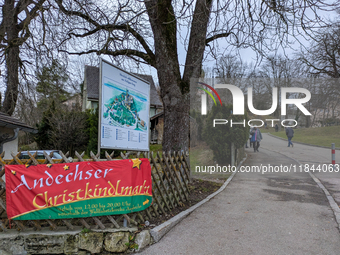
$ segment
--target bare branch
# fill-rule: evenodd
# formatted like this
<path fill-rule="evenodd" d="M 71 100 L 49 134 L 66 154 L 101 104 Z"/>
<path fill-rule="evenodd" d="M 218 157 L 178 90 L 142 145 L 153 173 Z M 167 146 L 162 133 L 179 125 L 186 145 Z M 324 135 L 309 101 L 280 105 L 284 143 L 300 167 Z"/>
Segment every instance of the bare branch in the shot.
<path fill-rule="evenodd" d="M 152 60 L 148 54 L 136 50 L 130 49 L 128 49 L 113 51 L 107 49 L 103 49 L 99 50 L 94 49 L 92 50 L 85 51 L 79 52 L 71 52 L 67 50 L 60 50 L 60 52 L 64 52 L 70 55 L 77 55 L 79 56 L 88 54 L 95 53 L 98 55 L 104 54 L 112 56 L 127 56 L 131 57 L 135 56 L 140 58 L 144 60 L 145 62 L 146 63 L 152 66 L 154 66 L 155 65 L 154 60 Z"/>
<path fill-rule="evenodd" d="M 61 0 L 56 0 L 56 1 L 62 12 L 69 16 L 77 16 L 87 21 L 91 24 L 95 26 L 95 28 L 85 33 L 80 34 L 69 32 L 69 36 L 79 37 L 83 38 L 94 34 L 102 30 L 106 31 L 110 33 L 117 30 L 125 32 L 129 32 L 142 46 L 146 52 L 150 56 L 146 58 L 144 54 L 137 50 L 133 51 L 128 50 L 129 54 L 123 54 L 119 53 L 118 55 L 133 56 L 135 51 L 137 57 L 144 59 L 150 65 L 154 66 L 155 62 L 155 58 L 154 54 L 150 48 L 147 43 L 141 35 L 127 23 L 123 24 L 105 24 L 101 25 L 87 14 L 81 13 L 83 12 L 73 11 L 67 10 L 63 5 Z M 108 45 L 104 45 L 105 48 Z M 117 21 L 117 17 L 116 19 L 115 21 Z"/>
<path fill-rule="evenodd" d="M 230 32 L 226 32 L 228 33 L 223 33 L 214 35 L 206 39 L 206 45 L 207 45 L 214 40 L 218 39 L 219 38 L 223 38 L 227 37 L 231 34 L 233 33 Z"/>

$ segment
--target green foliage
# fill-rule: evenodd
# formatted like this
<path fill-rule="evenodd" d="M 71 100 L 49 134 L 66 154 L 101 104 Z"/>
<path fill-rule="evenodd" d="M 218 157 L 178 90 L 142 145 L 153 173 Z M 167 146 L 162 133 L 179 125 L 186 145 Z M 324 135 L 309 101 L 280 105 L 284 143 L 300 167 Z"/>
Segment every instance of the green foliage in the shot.
<path fill-rule="evenodd" d="M 150 152 L 154 152 L 155 153 L 160 152 L 161 154 L 162 150 L 162 144 L 150 144 Z"/>
<path fill-rule="evenodd" d="M 87 233 L 92 232 L 92 230 L 85 227 L 81 230 L 81 233 Z"/>
<path fill-rule="evenodd" d="M 85 81 L 81 82 L 80 87 L 81 95 L 83 95 L 84 89 L 84 82 Z"/>
<path fill-rule="evenodd" d="M 39 148 L 48 150 L 49 149 L 56 149 L 58 148 L 53 148 L 54 146 L 50 139 L 50 134 L 52 127 L 51 121 L 50 121 L 52 117 L 55 113 L 56 111 L 55 103 L 56 102 L 52 101 L 47 110 L 43 112 L 43 116 L 42 120 L 38 123 L 36 124 L 38 131 L 37 136 L 36 134 L 35 141 L 36 141 Z"/>
<path fill-rule="evenodd" d="M 88 138 L 88 143 L 86 151 L 87 151 L 87 155 L 90 155 L 91 150 L 94 154 L 97 154 L 98 148 L 98 128 L 99 112 L 98 108 L 95 110 L 88 110 L 86 113 L 87 117 L 86 126 L 86 131 Z M 101 158 L 105 158 L 105 151 L 106 151 L 110 154 L 114 150 L 101 150 L 101 154 L 100 156 Z M 119 156 L 121 151 L 115 150 L 114 153 L 114 157 Z"/>
<path fill-rule="evenodd" d="M 214 155 L 214 160 L 216 160 L 218 164 L 230 164 L 231 160 L 231 145 L 233 142 L 236 148 L 240 148 L 244 146 L 249 136 L 249 128 L 246 123 L 246 127 L 243 127 L 243 125 L 237 124 L 230 127 L 230 120 L 232 119 L 233 122 L 241 122 L 245 119 L 247 124 L 247 115 L 232 115 L 232 105 L 224 106 L 214 105 L 207 115 L 203 131 L 203 137 L 204 141 L 208 144 Z M 213 119 L 227 119 L 229 122 L 224 125 L 217 125 L 213 127 Z"/>
<path fill-rule="evenodd" d="M 23 145 L 19 147 L 20 152 L 21 151 L 25 151 L 34 150 L 35 149 L 33 145 L 33 149 L 31 145 Z"/>
<path fill-rule="evenodd" d="M 196 120 L 197 126 L 197 140 L 203 140 L 203 136 L 202 135 L 203 131 L 204 123 L 205 116 L 201 114 L 201 112 L 200 111 L 192 110 L 190 112 L 190 116 L 194 118 Z"/>
<path fill-rule="evenodd" d="M 135 243 L 135 236 L 131 235 L 129 235 L 129 242 L 124 244 L 128 247 L 129 250 L 133 250 L 135 249 L 137 250 L 139 246 L 137 246 L 139 245 Z"/>
<path fill-rule="evenodd" d="M 48 108 L 43 114 L 43 117 L 41 122 L 37 124 L 38 132 L 35 139 L 40 149 L 55 149 L 63 151 L 65 154 L 68 150 L 72 156 L 76 150 L 81 151 L 85 149 L 88 141 L 87 135 L 85 131 L 86 129 L 86 125 L 87 115 L 83 112 L 76 110 L 71 110 L 67 109 L 64 105 L 56 105 L 53 100 L 51 104 Z"/>
<path fill-rule="evenodd" d="M 87 113 L 87 127 L 86 132 L 89 138 L 87 148 L 87 153 L 89 156 L 91 151 L 96 154 L 98 149 L 98 123 L 99 113 L 98 108 L 94 110 L 87 110 L 86 115 Z"/>
<path fill-rule="evenodd" d="M 340 125 L 340 119 L 339 119 L 335 117 L 330 117 L 332 118 L 327 118 L 323 121 L 321 121 L 319 122 L 326 126 L 329 126 Z"/>
<path fill-rule="evenodd" d="M 46 108 L 50 103 L 53 100 L 57 102 L 61 102 L 67 99 L 69 94 L 66 90 L 66 83 L 69 79 L 67 72 L 66 67 L 61 64 L 58 60 L 52 60 L 51 66 L 46 66 L 39 68 L 36 74 L 38 81 L 36 89 L 39 94 L 40 98 L 38 103 L 38 107 Z"/>

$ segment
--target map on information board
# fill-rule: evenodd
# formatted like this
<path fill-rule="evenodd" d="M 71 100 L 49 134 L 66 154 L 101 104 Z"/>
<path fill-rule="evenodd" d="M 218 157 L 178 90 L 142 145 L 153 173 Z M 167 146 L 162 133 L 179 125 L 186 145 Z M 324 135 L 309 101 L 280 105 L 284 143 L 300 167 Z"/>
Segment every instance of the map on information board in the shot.
<path fill-rule="evenodd" d="M 145 81 L 103 61 L 102 60 L 101 81 L 101 111 L 100 115 L 101 125 L 101 136 L 100 148 L 134 150 L 148 150 L 149 146 L 149 109 L 150 85 Z"/>

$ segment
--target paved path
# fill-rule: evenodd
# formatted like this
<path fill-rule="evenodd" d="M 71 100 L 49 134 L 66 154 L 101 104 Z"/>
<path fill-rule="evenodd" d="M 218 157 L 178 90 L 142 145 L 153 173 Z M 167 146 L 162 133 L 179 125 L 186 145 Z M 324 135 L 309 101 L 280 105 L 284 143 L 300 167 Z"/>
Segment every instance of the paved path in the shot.
<path fill-rule="evenodd" d="M 297 160 L 303 164 L 303 169 L 308 166 L 310 170 L 313 165 L 316 170 L 319 165 L 320 168 L 324 167 L 325 172 L 321 171 L 311 171 L 322 183 L 332 195 L 336 202 L 340 205 L 340 172 L 334 172 L 326 171 L 328 166 L 331 162 L 331 149 L 309 146 L 295 143 L 293 148 L 287 146 L 288 142 L 270 136 L 266 134 L 263 134 L 264 139 L 261 145 L 262 148 L 277 152 L 284 155 Z M 339 164 L 340 168 L 340 151 L 336 149 L 336 164 Z"/>
<path fill-rule="evenodd" d="M 143 251 L 142 254 L 263 254 L 340 254 L 340 236 L 337 224 L 327 199 L 322 190 L 317 186 L 308 173 L 237 173 L 232 181 L 224 191 L 192 213 L 168 233 L 162 240 Z M 264 164 L 283 165 L 297 164 L 296 162 L 285 156 L 273 151 L 270 146 L 279 147 L 277 143 L 265 135 L 258 154 L 247 149 L 248 158 L 244 165 L 252 166 Z M 294 146 L 294 150 L 298 148 Z"/>
<path fill-rule="evenodd" d="M 294 138 L 293 139 L 294 147 L 287 147 L 289 142 L 267 135 L 269 134 L 263 134 L 263 140 L 261 143 L 261 147 L 275 151 L 277 151 L 285 155 L 298 160 L 302 163 L 324 163 L 331 164 L 331 148 L 327 149 L 318 147 L 294 143 Z M 340 163 L 340 151 L 336 149 L 336 162 Z"/>

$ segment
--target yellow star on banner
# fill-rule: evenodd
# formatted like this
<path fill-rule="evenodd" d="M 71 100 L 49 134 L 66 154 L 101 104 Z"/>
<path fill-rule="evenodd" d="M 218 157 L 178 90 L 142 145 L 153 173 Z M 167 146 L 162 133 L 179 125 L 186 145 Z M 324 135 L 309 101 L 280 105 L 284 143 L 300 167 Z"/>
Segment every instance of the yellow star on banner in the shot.
<path fill-rule="evenodd" d="M 132 159 L 133 165 L 132 167 L 135 168 L 133 167 L 138 167 L 136 168 L 140 169 L 140 165 L 142 162 L 140 159 L 136 158 L 137 159 Z"/>
<path fill-rule="evenodd" d="M 143 205 L 150 203 L 149 202 L 148 198 L 147 200 L 143 202 Z"/>
<path fill-rule="evenodd" d="M 52 166 L 52 164 L 47 164 L 46 166 L 49 168 L 53 167 Z"/>
<path fill-rule="evenodd" d="M 14 175 L 16 175 L 16 171 L 12 170 L 11 173 Z"/>
<path fill-rule="evenodd" d="M 65 165 L 63 168 L 65 171 L 68 170 L 69 170 L 69 166 Z"/>

